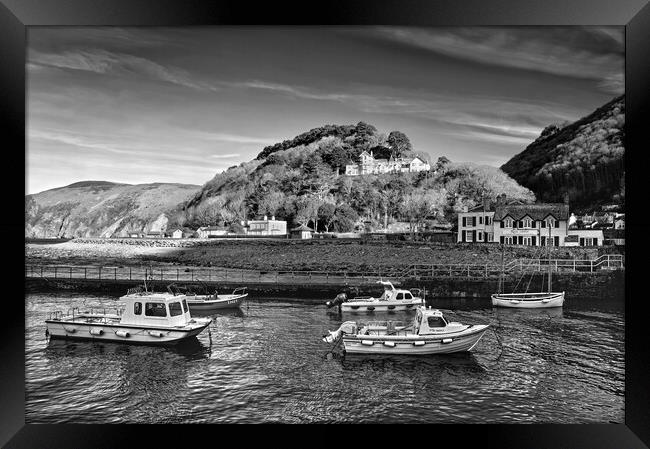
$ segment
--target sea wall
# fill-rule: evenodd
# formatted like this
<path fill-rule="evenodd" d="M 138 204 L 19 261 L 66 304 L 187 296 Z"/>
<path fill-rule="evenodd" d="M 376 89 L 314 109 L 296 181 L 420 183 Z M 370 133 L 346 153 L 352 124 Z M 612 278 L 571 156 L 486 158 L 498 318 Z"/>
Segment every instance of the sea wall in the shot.
<path fill-rule="evenodd" d="M 595 273 L 558 273 L 553 276 L 552 291 L 565 291 L 567 298 L 583 300 L 625 298 L 625 278 L 623 270 Z M 498 279 L 460 279 L 440 278 L 435 280 L 404 279 L 394 282 L 402 288 L 415 288 L 426 289 L 427 298 L 435 297 L 446 298 L 488 298 L 498 290 Z M 294 282 L 292 283 L 245 283 L 251 298 L 293 298 L 319 301 L 332 298 L 346 287 L 345 283 L 317 284 Z M 45 292 L 68 291 L 102 294 L 118 297 L 126 293 L 126 289 L 139 285 L 137 281 L 119 280 L 49 279 L 31 278 L 26 280 L 25 286 L 26 292 Z M 511 277 L 504 279 L 504 292 L 542 291 L 546 289 L 545 278 L 536 272 L 531 279 L 530 274 L 523 277 Z M 203 282 L 221 293 L 229 292 L 235 288 L 242 286 L 241 283 Z M 359 294 L 375 294 L 381 291 L 382 287 L 374 284 L 359 287 Z M 150 283 L 156 291 L 165 291 L 169 282 L 154 281 Z"/>

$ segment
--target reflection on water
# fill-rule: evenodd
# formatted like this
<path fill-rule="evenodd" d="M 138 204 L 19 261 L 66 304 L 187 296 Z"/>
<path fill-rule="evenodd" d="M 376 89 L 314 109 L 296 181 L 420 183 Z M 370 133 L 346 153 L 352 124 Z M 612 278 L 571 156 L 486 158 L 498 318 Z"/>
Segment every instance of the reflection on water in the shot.
<path fill-rule="evenodd" d="M 115 299 L 69 294 L 27 296 L 26 383 L 26 421 L 30 423 L 179 422 L 208 423 L 231 422 L 449 422 L 478 423 L 531 422 L 574 423 L 623 421 L 624 399 L 624 321 L 622 301 L 566 302 L 564 308 L 529 310 L 492 308 L 488 300 L 462 301 L 438 298 L 428 304 L 441 309 L 450 320 L 471 324 L 486 323 L 492 327 L 471 353 L 423 356 L 385 356 L 347 355 L 321 341 L 321 336 L 347 320 L 412 320 L 413 312 L 360 314 L 334 313 L 320 303 L 251 300 L 241 309 L 225 309 L 201 315 L 214 318 L 209 331 L 176 346 L 164 347 L 45 339 L 44 321 L 49 310 L 64 310 L 85 301 L 86 307 L 120 307 Z"/>

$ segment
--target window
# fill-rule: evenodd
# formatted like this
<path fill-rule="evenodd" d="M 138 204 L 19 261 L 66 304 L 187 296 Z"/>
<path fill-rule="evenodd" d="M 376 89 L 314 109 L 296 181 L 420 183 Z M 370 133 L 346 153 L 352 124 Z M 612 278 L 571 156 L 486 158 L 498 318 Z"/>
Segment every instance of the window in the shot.
<path fill-rule="evenodd" d="M 157 303 L 159 302 L 154 303 L 147 302 L 145 305 L 145 316 L 163 317 L 167 316 L 165 304 L 163 303 Z"/>
<path fill-rule="evenodd" d="M 134 314 L 137 315 L 141 315 L 142 311 L 142 303 L 140 302 L 135 302 L 134 305 Z"/>
<path fill-rule="evenodd" d="M 471 217 L 472 219 L 472 225 L 470 226 L 475 227 L 476 225 L 476 216 Z"/>
<path fill-rule="evenodd" d="M 478 217 L 479 221 L 478 223 L 481 224 L 479 225 L 483 224 L 483 216 L 480 216 Z"/>
<path fill-rule="evenodd" d="M 400 300 L 404 299 L 404 295 L 403 293 L 399 293 L 396 295 L 396 299 L 399 300 Z"/>
<path fill-rule="evenodd" d="M 444 327 L 448 324 L 445 321 L 442 317 L 428 317 L 428 326 L 431 328 L 435 328 Z"/>
<path fill-rule="evenodd" d="M 559 237 L 560 236 L 555 236 L 554 239 L 554 246 L 560 246 Z"/>
<path fill-rule="evenodd" d="M 187 299 L 183 299 L 182 302 L 184 312 L 187 312 L 189 310 L 188 307 L 186 300 Z"/>
<path fill-rule="evenodd" d="M 513 226 L 513 219 L 508 217 L 509 218 L 504 219 L 504 223 L 506 228 L 512 228 Z"/>
<path fill-rule="evenodd" d="M 493 242 L 494 238 L 494 234 L 492 233 L 487 233 L 487 240 L 485 241 L 492 242 Z"/>
<path fill-rule="evenodd" d="M 559 227 L 555 224 L 556 222 L 556 220 L 554 218 L 550 217 L 545 220 L 548 227 Z"/>
<path fill-rule="evenodd" d="M 546 221 L 541 221 L 541 228 L 545 228 L 546 226 Z"/>
<path fill-rule="evenodd" d="M 404 293 L 404 298 L 407 299 L 412 299 L 412 297 L 411 293 Z"/>
<path fill-rule="evenodd" d="M 487 216 L 485 218 L 485 224 L 488 225 L 492 224 L 492 218 L 493 217 Z"/>
<path fill-rule="evenodd" d="M 169 304 L 169 312 L 170 316 L 175 316 L 182 315 L 182 311 L 181 304 L 180 302 L 174 302 Z"/>
<path fill-rule="evenodd" d="M 467 217 L 462 217 L 462 226 L 465 227 L 467 226 Z"/>
<path fill-rule="evenodd" d="M 559 220 L 555 220 L 554 225 L 555 228 L 559 228 Z"/>
<path fill-rule="evenodd" d="M 466 242 L 473 242 L 473 231 L 465 231 L 466 233 Z"/>
<path fill-rule="evenodd" d="M 523 221 L 523 227 L 527 228 L 531 228 L 532 226 L 532 220 L 529 218 L 525 218 Z"/>
<path fill-rule="evenodd" d="M 483 233 L 482 231 L 478 231 L 477 234 L 477 241 L 481 241 L 482 243 L 483 239 Z"/>

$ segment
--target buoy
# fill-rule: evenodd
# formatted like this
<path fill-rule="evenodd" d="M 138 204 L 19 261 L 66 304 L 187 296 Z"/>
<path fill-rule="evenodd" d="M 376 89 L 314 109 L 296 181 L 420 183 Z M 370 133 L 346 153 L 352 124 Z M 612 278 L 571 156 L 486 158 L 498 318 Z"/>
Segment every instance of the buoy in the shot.
<path fill-rule="evenodd" d="M 450 338 L 446 338 L 448 339 L 443 339 L 442 342 L 444 344 L 450 343 L 454 340 Z"/>
<path fill-rule="evenodd" d="M 371 306 L 370 306 L 368 307 L 367 308 L 368 311 L 372 311 L 376 308 Z"/>
<path fill-rule="evenodd" d="M 390 347 L 395 347 L 395 342 L 391 341 L 386 341 L 385 340 L 384 345 Z"/>
<path fill-rule="evenodd" d="M 163 335 L 164 334 L 160 331 L 149 331 L 149 333 L 151 336 L 158 337 L 162 337 Z"/>
<path fill-rule="evenodd" d="M 361 341 L 362 345 L 365 345 L 370 346 L 374 344 L 375 343 L 371 340 L 363 340 Z"/>
<path fill-rule="evenodd" d="M 423 341 L 414 341 L 413 344 L 415 346 L 421 346 L 425 344 L 425 342 Z"/>
<path fill-rule="evenodd" d="M 123 337 L 125 338 L 130 336 L 129 332 L 123 330 L 119 330 L 114 333 L 118 336 Z"/>
<path fill-rule="evenodd" d="M 72 333 L 76 332 L 76 328 L 72 327 L 64 327 L 64 330 L 69 333 Z"/>
<path fill-rule="evenodd" d="M 89 331 L 90 334 L 93 335 L 101 335 L 103 334 L 103 330 L 101 329 L 91 328 Z"/>

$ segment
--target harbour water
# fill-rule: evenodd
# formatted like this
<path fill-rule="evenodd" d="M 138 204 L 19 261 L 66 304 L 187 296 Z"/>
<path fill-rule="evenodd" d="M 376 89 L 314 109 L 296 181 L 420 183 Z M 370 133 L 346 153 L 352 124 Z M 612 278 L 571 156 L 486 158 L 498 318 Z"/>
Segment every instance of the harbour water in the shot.
<path fill-rule="evenodd" d="M 435 299 L 427 303 L 443 310 L 448 318 L 468 324 L 488 323 L 493 327 L 470 353 L 451 355 L 370 357 L 333 352 L 320 338 L 348 319 L 412 319 L 413 312 L 397 312 L 389 314 L 340 314 L 319 302 L 290 299 L 264 300 L 250 299 L 241 309 L 214 313 L 210 330 L 174 348 L 46 339 L 44 321 L 51 310 L 68 310 L 75 306 L 111 309 L 122 306 L 117 298 L 58 292 L 26 294 L 26 423 L 298 423 L 321 422 L 504 423 L 622 423 L 624 419 L 624 313 L 623 299 L 566 301 L 564 308 L 531 310 L 493 309 L 488 299 Z"/>

